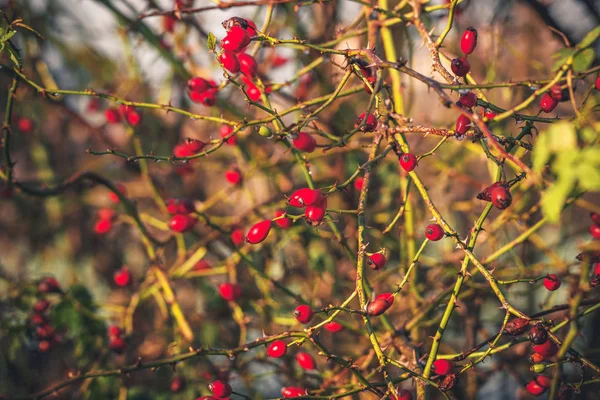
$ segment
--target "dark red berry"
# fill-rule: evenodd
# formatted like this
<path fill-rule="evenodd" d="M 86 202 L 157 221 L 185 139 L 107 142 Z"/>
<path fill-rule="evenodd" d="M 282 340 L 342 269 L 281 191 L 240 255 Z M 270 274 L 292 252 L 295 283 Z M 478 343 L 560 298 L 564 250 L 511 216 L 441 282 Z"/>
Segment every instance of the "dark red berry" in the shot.
<path fill-rule="evenodd" d="M 590 218 L 595 224 L 600 226 L 600 214 L 593 212 L 590 213 Z"/>
<path fill-rule="evenodd" d="M 253 20 L 247 19 L 246 20 L 247 24 L 246 31 L 250 37 L 256 35 L 256 25 Z"/>
<path fill-rule="evenodd" d="M 287 347 L 286 343 L 281 340 L 276 340 L 269 345 L 267 351 L 268 356 L 271 357 L 275 358 L 279 358 L 283 357 L 286 353 L 287 351 Z"/>
<path fill-rule="evenodd" d="M 322 201 L 323 197 L 319 191 L 314 189 L 306 188 L 302 188 L 297 190 L 289 197 L 288 202 L 289 206 L 300 208 L 308 206 L 314 205 Z"/>
<path fill-rule="evenodd" d="M 241 172 L 236 168 L 228 170 L 225 174 L 225 177 L 228 182 L 233 185 L 240 185 L 242 182 L 243 178 Z"/>
<path fill-rule="evenodd" d="M 444 359 L 439 359 L 435 361 L 434 361 L 432 365 L 432 370 L 435 374 L 440 375 L 446 375 L 451 374 L 454 370 L 454 364 L 452 361 Z"/>
<path fill-rule="evenodd" d="M 242 293 L 242 289 L 238 284 L 234 283 L 227 282 L 220 285 L 219 288 L 219 293 L 222 298 L 227 301 L 235 301 L 241 297 Z"/>
<path fill-rule="evenodd" d="M 460 77 L 464 77 L 465 76 L 469 73 L 470 69 L 470 64 L 466 57 L 460 57 L 452 60 L 451 64 L 451 68 L 454 74 Z"/>
<path fill-rule="evenodd" d="M 389 309 L 392 305 L 394 301 L 394 296 L 390 293 L 382 293 L 376 297 L 373 301 L 368 304 L 367 309 L 367 314 L 371 316 L 377 316 L 382 314 Z"/>
<path fill-rule="evenodd" d="M 477 43 L 477 32 L 474 28 L 470 27 L 465 30 L 461 39 L 460 46 L 463 53 L 467 55 L 472 53 L 476 47 Z"/>
<path fill-rule="evenodd" d="M 282 396 L 285 398 L 289 398 L 305 396 L 307 392 L 306 391 L 305 389 L 298 387 L 284 387 L 282 390 Z"/>
<path fill-rule="evenodd" d="M 344 329 L 344 326 L 341 324 L 335 321 L 332 321 L 324 325 L 324 328 L 328 331 L 334 333 L 341 331 Z"/>
<path fill-rule="evenodd" d="M 298 352 L 296 355 L 296 360 L 301 368 L 305 370 L 315 370 L 316 368 L 316 362 L 314 358 L 308 353 L 304 352 Z"/>
<path fill-rule="evenodd" d="M 404 389 L 400 389 L 402 390 L 398 390 L 396 394 L 394 394 L 392 398 L 395 400 L 413 400 L 413 396 L 412 396 L 411 392 L 408 391 Z"/>
<path fill-rule="evenodd" d="M 532 348 L 534 352 L 539 354 L 546 358 L 553 357 L 558 351 L 558 346 L 551 340 L 547 340 L 547 341 L 539 345 L 532 344 Z"/>
<path fill-rule="evenodd" d="M 295 309 L 294 314 L 295 318 L 301 323 L 306 324 L 310 323 L 314 315 L 314 311 L 313 310 L 309 305 L 300 305 Z"/>
<path fill-rule="evenodd" d="M 484 200 L 490 202 L 491 202 L 491 190 L 499 186 L 505 186 L 506 184 L 505 182 L 499 181 L 487 187 L 481 192 L 477 195 L 477 199 Z"/>
<path fill-rule="evenodd" d="M 471 120 L 466 115 L 462 114 L 456 119 L 455 130 L 457 136 L 461 136 L 463 135 L 470 129 L 471 125 Z"/>
<path fill-rule="evenodd" d="M 512 196 L 507 186 L 503 185 L 499 185 L 490 190 L 490 196 L 492 204 L 497 208 L 503 210 L 510 206 L 512 202 Z"/>
<path fill-rule="evenodd" d="M 589 227 L 589 232 L 591 236 L 595 239 L 600 239 L 600 226 L 595 224 L 594 224 Z"/>
<path fill-rule="evenodd" d="M 375 115 L 371 113 L 370 112 L 367 117 L 366 113 L 362 113 L 358 118 L 355 123 L 354 128 L 356 129 L 362 124 L 366 116 L 366 121 L 363 126 L 360 127 L 360 130 L 364 132 L 370 132 L 374 131 L 377 127 L 377 119 Z"/>
<path fill-rule="evenodd" d="M 208 385 L 209 389 L 215 397 L 222 399 L 226 398 L 232 394 L 232 388 L 230 384 L 224 381 L 220 380 L 215 380 Z"/>
<path fill-rule="evenodd" d="M 54 336 L 54 328 L 48 324 L 46 324 L 36 327 L 36 336 L 40 339 L 52 339 Z"/>
<path fill-rule="evenodd" d="M 50 305 L 49 301 L 48 301 L 44 299 L 40 299 L 34 304 L 33 309 L 34 312 L 40 314 L 44 312 L 48 309 Z"/>
<path fill-rule="evenodd" d="M 209 84 L 207 80 L 203 78 L 199 77 L 194 77 L 190 79 L 189 79 L 187 83 L 187 85 L 190 91 L 198 93 L 202 93 L 206 91 L 209 87 Z"/>
<path fill-rule="evenodd" d="M 545 279 L 544 277 L 543 283 L 546 289 L 550 291 L 554 291 L 558 289 L 561 285 L 561 279 L 555 274 L 549 274 Z"/>
<path fill-rule="evenodd" d="M 127 267 L 123 266 L 121 269 L 115 272 L 113 277 L 116 285 L 122 287 L 128 286 L 131 282 L 132 276 L 131 278 L 131 273 Z"/>
<path fill-rule="evenodd" d="M 431 224 L 427 226 L 425 234 L 426 234 L 426 238 L 432 241 L 438 241 L 442 239 L 443 238 L 445 234 L 443 228 L 438 224 Z"/>
<path fill-rule="evenodd" d="M 367 260 L 367 264 L 370 268 L 374 270 L 378 270 L 384 267 L 387 261 L 385 255 L 382 253 L 373 253 Z"/>
<path fill-rule="evenodd" d="M 299 132 L 293 140 L 293 146 L 297 149 L 304 152 L 311 153 L 315 150 L 316 146 L 316 141 L 313 136 L 305 132 Z"/>
<path fill-rule="evenodd" d="M 35 313 L 33 313 L 30 318 L 33 325 L 43 325 L 47 323 L 47 319 L 43 315 Z"/>
<path fill-rule="evenodd" d="M 505 326 L 504 333 L 513 336 L 517 336 L 525 332 L 529 325 L 529 320 L 522 318 L 517 318 L 508 322 Z"/>
<path fill-rule="evenodd" d="M 258 66 L 255 58 L 250 55 L 245 53 L 240 53 L 238 57 L 240 67 L 240 71 L 245 75 L 251 77 L 256 77 L 258 70 Z"/>
<path fill-rule="evenodd" d="M 399 157 L 399 161 L 400 165 L 406 172 L 410 172 L 414 170 L 416 168 L 417 164 L 417 159 L 415 155 L 411 153 L 404 153 Z"/>
<path fill-rule="evenodd" d="M 173 393 L 178 393 L 182 392 L 185 388 L 185 382 L 184 378 L 180 376 L 176 376 L 171 380 L 170 385 L 170 391 Z"/>
<path fill-rule="evenodd" d="M 171 230 L 178 233 L 183 233 L 189 231 L 193 228 L 197 221 L 197 219 L 189 215 L 181 214 L 173 215 L 168 225 Z"/>
<path fill-rule="evenodd" d="M 213 107 L 216 103 L 216 97 L 217 89 L 208 89 L 202 93 L 192 91 L 188 93 L 190 100 L 195 103 L 201 104 L 208 107 Z"/>
<path fill-rule="evenodd" d="M 58 282 L 55 278 L 51 277 L 45 277 L 38 283 L 38 287 L 37 288 L 38 292 L 43 293 L 60 293 L 61 291 L 60 286 Z"/>
<path fill-rule="evenodd" d="M 548 333 L 545 327 L 541 325 L 537 325 L 533 327 L 532 327 L 530 331 L 529 336 L 531 343 L 538 345 L 545 343 L 548 339 Z"/>
<path fill-rule="evenodd" d="M 543 112 L 548 113 L 552 112 L 556 107 L 559 104 L 556 100 L 551 97 L 549 93 L 544 93 L 540 100 L 540 108 Z"/>
<path fill-rule="evenodd" d="M 260 222 L 253 225 L 247 234 L 246 238 L 246 242 L 252 244 L 256 244 L 260 243 L 266 239 L 269 233 L 272 226 L 272 220 L 265 220 Z"/>
<path fill-rule="evenodd" d="M 470 91 L 461 95 L 457 103 L 459 106 L 470 109 L 476 105 L 477 97 L 475 93 Z"/>
<path fill-rule="evenodd" d="M 287 214 L 284 210 L 277 210 L 275 213 L 275 218 L 277 218 L 273 221 L 275 222 L 277 226 L 283 229 L 287 229 L 291 227 L 293 223 L 291 219 L 286 217 L 281 218 L 278 218 Z"/>
<path fill-rule="evenodd" d="M 459 379 L 457 374 L 452 373 L 444 376 L 438 387 L 440 391 L 445 392 L 452 389 L 458 382 Z"/>
<path fill-rule="evenodd" d="M 233 51 L 223 50 L 219 56 L 219 61 L 223 67 L 230 72 L 234 74 L 240 72 L 240 63 L 237 56 Z"/>
<path fill-rule="evenodd" d="M 222 124 L 219 131 L 221 138 L 225 139 L 225 138 L 229 137 L 229 138 L 225 140 L 228 145 L 233 145 L 237 144 L 237 138 L 234 134 L 234 136 L 229 136 L 233 133 L 234 129 L 231 125 Z"/>
<path fill-rule="evenodd" d="M 555 84 L 549 89 L 549 93 L 550 95 L 555 101 L 562 102 L 569 100 L 569 92 L 568 88 L 562 88 L 560 84 Z"/>
<path fill-rule="evenodd" d="M 118 336 L 114 336 L 116 337 L 111 337 L 109 341 L 109 349 L 118 354 L 120 354 L 125 350 L 126 344 L 125 340 L 122 337 Z"/>
<path fill-rule="evenodd" d="M 535 396 L 539 396 L 545 392 L 550 386 L 551 382 L 549 378 L 543 375 L 538 375 L 531 381 L 526 385 L 526 390 L 531 394 Z"/>

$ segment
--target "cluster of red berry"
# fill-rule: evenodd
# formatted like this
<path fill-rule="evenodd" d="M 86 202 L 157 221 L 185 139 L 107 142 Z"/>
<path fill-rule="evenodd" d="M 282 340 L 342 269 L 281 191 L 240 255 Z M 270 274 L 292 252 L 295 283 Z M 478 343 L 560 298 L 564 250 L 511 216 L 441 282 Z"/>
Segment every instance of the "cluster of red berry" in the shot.
<path fill-rule="evenodd" d="M 105 207 L 100 209 L 97 213 L 97 217 L 96 221 L 94 225 L 94 232 L 98 235 L 102 236 L 110 232 L 113 228 L 114 222 L 117 216 L 116 211 L 111 208 Z M 108 196 L 109 201 L 115 204 L 119 204 L 120 200 L 119 196 L 115 193 L 111 191 Z M 127 196 L 127 191 L 125 186 L 118 182 L 115 186 L 118 192 L 123 196 Z"/>
<path fill-rule="evenodd" d="M 512 196 L 510 192 L 510 187 L 508 183 L 503 181 L 499 181 L 485 188 L 482 192 L 477 195 L 477 199 L 483 200 L 492 203 L 497 209 L 503 210 L 509 207 L 512 203 Z"/>
<path fill-rule="evenodd" d="M 116 124 L 125 121 L 133 127 L 140 125 L 142 121 L 142 115 L 132 106 L 121 104 L 118 108 L 110 107 L 105 110 L 105 118 L 108 124 Z"/>
<path fill-rule="evenodd" d="M 460 43 L 460 47 L 465 56 L 454 58 L 451 62 L 451 68 L 454 74 L 459 77 L 463 77 L 467 75 L 470 70 L 470 64 L 467 57 L 473 52 L 477 45 L 477 31 L 473 28 L 469 26 L 463 34 Z"/>
<path fill-rule="evenodd" d="M 31 323 L 35 328 L 34 334 L 37 341 L 37 350 L 44 353 L 50 350 L 53 343 L 57 341 L 57 338 L 54 327 L 50 323 L 48 317 L 48 311 L 52 305 L 46 297 L 47 295 L 53 293 L 62 293 L 59 283 L 54 277 L 45 277 L 38 282 L 37 290 L 38 298 L 32 308 L 32 313 L 30 319 Z"/>

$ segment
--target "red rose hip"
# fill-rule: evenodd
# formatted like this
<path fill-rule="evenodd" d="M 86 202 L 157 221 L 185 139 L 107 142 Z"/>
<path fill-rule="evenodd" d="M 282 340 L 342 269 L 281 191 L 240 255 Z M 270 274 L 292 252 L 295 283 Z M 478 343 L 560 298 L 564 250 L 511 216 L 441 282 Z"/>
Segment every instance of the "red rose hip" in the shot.
<path fill-rule="evenodd" d="M 411 153 L 404 153 L 399 157 L 399 161 L 400 165 L 406 172 L 410 172 L 414 170 L 416 168 L 417 164 L 417 159 L 415 155 Z"/>
<path fill-rule="evenodd" d="M 554 291 L 560 288 L 562 282 L 561 281 L 560 277 L 559 277 L 555 274 L 549 274 L 545 279 L 544 277 L 543 283 L 546 289 L 550 291 Z"/>
<path fill-rule="evenodd" d="M 452 361 L 444 359 L 439 359 L 435 361 L 434 361 L 432 365 L 432 370 L 435 374 L 440 375 L 446 375 L 451 374 L 454 370 L 454 364 Z"/>
<path fill-rule="evenodd" d="M 296 137 L 293 141 L 293 146 L 299 150 L 307 153 L 311 153 L 315 150 L 316 146 L 316 141 L 313 136 L 305 132 L 299 132 Z"/>
<path fill-rule="evenodd" d="M 306 324 L 310 323 L 314 315 L 314 312 L 312 308 L 308 305 L 300 305 L 295 309 L 294 314 L 295 318 L 301 323 Z"/>
<path fill-rule="evenodd" d="M 477 43 L 477 32 L 474 28 L 470 27 L 465 30 L 461 39 L 460 46 L 462 51 L 466 56 L 472 53 L 476 47 Z"/>
<path fill-rule="evenodd" d="M 444 236 L 444 231 L 442 227 L 438 224 L 431 224 L 427 226 L 425 234 L 426 234 L 427 239 L 428 239 L 432 241 L 437 241 L 441 240 Z"/>
<path fill-rule="evenodd" d="M 384 267 L 387 261 L 385 255 L 381 253 L 373 253 L 367 260 L 367 264 L 370 268 L 374 270 L 378 270 Z"/>
<path fill-rule="evenodd" d="M 470 64 L 468 60 L 464 57 L 460 57 L 452 60 L 451 64 L 451 68 L 454 74 L 460 77 L 464 77 L 465 76 L 469 73 L 470 69 Z"/>
<path fill-rule="evenodd" d="M 309 354 L 305 352 L 298 352 L 296 355 L 296 360 L 301 368 L 305 370 L 315 370 L 316 368 L 316 362 L 314 358 Z"/>
<path fill-rule="evenodd" d="M 209 389 L 215 397 L 221 399 L 226 398 L 232 394 L 232 388 L 230 384 L 224 381 L 220 380 L 215 380 L 208 385 Z"/>
<path fill-rule="evenodd" d="M 267 351 L 268 356 L 274 358 L 280 358 L 284 356 L 287 352 L 287 347 L 286 343 L 281 340 L 276 340 L 269 345 Z"/>
<path fill-rule="evenodd" d="M 260 243 L 266 239 L 269 233 L 272 226 L 272 220 L 264 220 L 254 225 L 249 231 L 246 237 L 246 241 L 251 244 L 256 244 Z"/>

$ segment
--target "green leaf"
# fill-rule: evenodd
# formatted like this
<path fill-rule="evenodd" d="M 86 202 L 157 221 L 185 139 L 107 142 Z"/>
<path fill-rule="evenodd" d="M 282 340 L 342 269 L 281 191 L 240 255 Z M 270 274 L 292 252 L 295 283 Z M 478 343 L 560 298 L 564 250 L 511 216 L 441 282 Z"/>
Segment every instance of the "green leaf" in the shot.
<path fill-rule="evenodd" d="M 533 154 L 533 165 L 534 171 L 541 172 L 547 162 L 549 161 L 553 154 L 566 154 L 567 150 L 574 151 L 577 149 L 577 134 L 574 127 L 570 122 L 562 121 L 550 126 L 546 131 L 541 133 L 536 145 Z"/>
<path fill-rule="evenodd" d="M 573 61 L 573 70 L 576 72 L 582 72 L 586 70 L 590 67 L 593 62 L 595 58 L 595 51 L 591 48 L 587 48 L 576 55 Z"/>
<path fill-rule="evenodd" d="M 588 47 L 593 44 L 594 41 L 599 37 L 600 37 L 600 26 L 598 26 L 586 34 L 586 36 L 581 40 L 579 44 L 577 44 L 576 48 L 581 49 Z"/>
<path fill-rule="evenodd" d="M 571 178 L 575 175 L 571 177 L 562 177 L 547 189 L 542 199 L 542 211 L 546 218 L 547 217 L 550 222 L 555 223 L 559 221 L 560 214 L 567 198 L 574 186 L 575 180 Z"/>
<path fill-rule="evenodd" d="M 2 36 L 0 39 L 0 42 L 4 43 L 11 39 L 17 32 L 12 30 Z"/>
<path fill-rule="evenodd" d="M 211 31 L 208 35 L 207 41 L 207 45 L 208 47 L 211 51 L 215 51 L 216 46 L 216 42 L 217 40 L 215 36 Z"/>
<path fill-rule="evenodd" d="M 577 174 L 579 178 L 579 187 L 583 190 L 596 191 L 600 191 L 600 167 L 591 165 L 581 162 L 577 167 Z"/>
<path fill-rule="evenodd" d="M 566 62 L 568 58 L 574 54 L 576 50 L 571 48 L 563 48 L 558 51 L 551 56 L 556 59 L 556 60 L 553 65 L 552 70 L 556 70 L 560 68 Z"/>

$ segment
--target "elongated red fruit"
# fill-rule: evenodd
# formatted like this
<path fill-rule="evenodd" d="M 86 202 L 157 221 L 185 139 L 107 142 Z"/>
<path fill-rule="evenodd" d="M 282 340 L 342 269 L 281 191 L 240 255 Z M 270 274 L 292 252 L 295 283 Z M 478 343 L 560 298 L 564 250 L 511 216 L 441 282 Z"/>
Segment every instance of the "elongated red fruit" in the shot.
<path fill-rule="evenodd" d="M 462 52 L 466 55 L 471 54 L 477 46 L 477 32 L 474 28 L 470 27 L 465 30 L 461 39 L 460 45 Z"/>
<path fill-rule="evenodd" d="M 271 229 L 272 225 L 272 220 L 265 220 L 255 224 L 249 231 L 246 237 L 246 241 L 251 244 L 256 244 L 260 243 L 266 239 Z"/>

